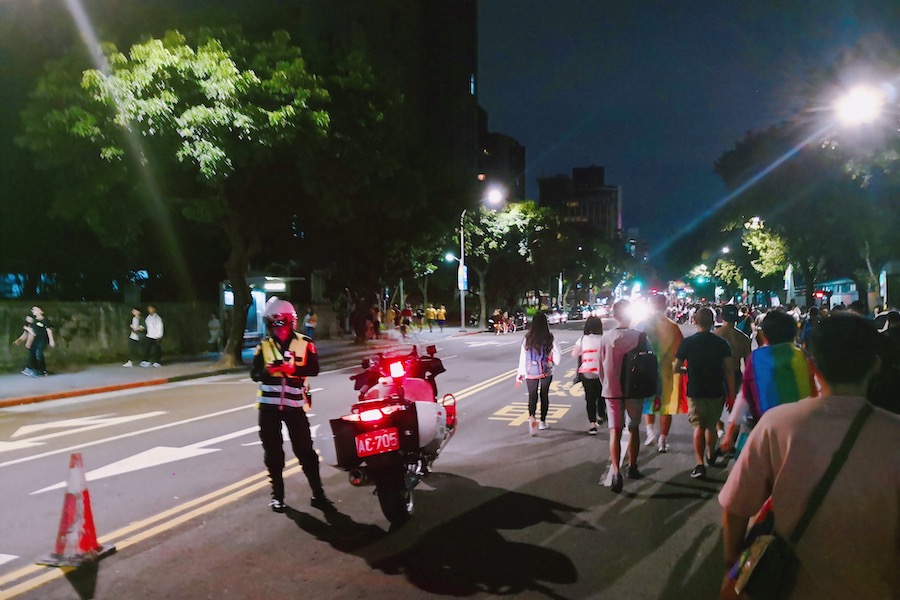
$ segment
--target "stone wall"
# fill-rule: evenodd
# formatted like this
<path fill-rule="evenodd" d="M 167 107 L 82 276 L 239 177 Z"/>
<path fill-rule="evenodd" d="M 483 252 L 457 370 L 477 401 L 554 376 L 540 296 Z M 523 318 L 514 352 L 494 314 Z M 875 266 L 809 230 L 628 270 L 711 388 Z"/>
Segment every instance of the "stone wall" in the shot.
<path fill-rule="evenodd" d="M 51 372 L 63 372 L 85 363 L 103 363 L 125 361 L 128 352 L 127 343 L 132 307 L 117 303 L 79 302 L 38 302 L 2 301 L 0 305 L 0 371 L 20 370 L 24 365 L 27 352 L 23 346 L 13 346 L 12 342 L 21 334 L 25 318 L 34 304 L 40 305 L 54 329 L 56 347 L 46 349 L 48 368 Z M 208 338 L 207 323 L 215 307 L 201 304 L 171 303 L 154 304 L 164 323 L 163 358 L 198 354 L 205 351 Z M 147 314 L 143 309 L 142 319 Z"/>
<path fill-rule="evenodd" d="M 47 348 L 46 355 L 49 372 L 61 372 L 76 370 L 81 364 L 123 362 L 128 358 L 128 338 L 132 307 L 119 303 L 79 302 L 41 302 L 1 301 L 0 306 L 0 372 L 18 371 L 24 367 L 27 351 L 23 345 L 13 347 L 12 342 L 21 334 L 25 319 L 34 303 L 40 305 L 53 326 L 56 348 Z M 164 336 L 162 345 L 163 359 L 201 354 L 207 351 L 208 330 L 207 325 L 211 313 L 217 310 L 213 305 L 180 303 L 154 303 L 164 323 Z M 318 324 L 316 338 L 342 337 L 331 306 L 317 305 Z M 302 321 L 305 305 L 298 305 L 299 325 Z M 142 319 L 146 316 L 146 306 L 142 305 Z"/>

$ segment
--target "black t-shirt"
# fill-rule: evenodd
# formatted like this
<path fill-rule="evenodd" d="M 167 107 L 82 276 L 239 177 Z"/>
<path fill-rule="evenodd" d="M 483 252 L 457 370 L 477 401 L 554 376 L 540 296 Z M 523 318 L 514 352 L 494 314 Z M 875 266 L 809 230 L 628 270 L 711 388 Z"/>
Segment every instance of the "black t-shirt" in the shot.
<path fill-rule="evenodd" d="M 37 319 L 31 324 L 31 328 L 34 332 L 36 342 L 43 344 L 49 343 L 49 337 L 48 330 L 52 329 L 52 325 L 47 319 L 43 318 L 44 319 Z"/>
<path fill-rule="evenodd" d="M 693 398 L 718 398 L 724 396 L 726 391 L 725 382 L 725 376 L 722 365 L 725 359 L 731 357 L 731 348 L 729 343 L 724 339 L 710 332 L 699 332 L 682 340 L 675 357 L 678 361 L 687 360 L 688 379 L 687 390 L 687 396 Z"/>

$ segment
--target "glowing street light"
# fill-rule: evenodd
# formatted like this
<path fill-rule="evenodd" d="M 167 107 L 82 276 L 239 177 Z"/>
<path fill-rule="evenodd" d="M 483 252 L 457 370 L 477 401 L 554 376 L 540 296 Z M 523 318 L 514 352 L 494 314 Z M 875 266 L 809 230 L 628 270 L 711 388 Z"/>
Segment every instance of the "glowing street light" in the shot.
<path fill-rule="evenodd" d="M 449 252 L 444 256 L 446 261 L 456 260 L 459 262 L 458 281 L 458 285 L 460 297 L 460 307 L 461 331 L 465 332 L 465 296 L 468 281 L 465 263 L 464 230 L 464 219 L 467 209 L 463 209 L 460 216 L 460 252 L 458 258 Z M 497 186 L 493 186 L 488 191 L 484 198 L 485 203 L 492 206 L 496 206 L 503 202 L 505 197 L 505 193 L 503 189 Z"/>
<path fill-rule="evenodd" d="M 838 119 L 842 124 L 851 126 L 871 123 L 879 117 L 886 101 L 885 92 L 881 88 L 868 85 L 857 85 L 836 100 L 834 104 L 835 113 Z"/>

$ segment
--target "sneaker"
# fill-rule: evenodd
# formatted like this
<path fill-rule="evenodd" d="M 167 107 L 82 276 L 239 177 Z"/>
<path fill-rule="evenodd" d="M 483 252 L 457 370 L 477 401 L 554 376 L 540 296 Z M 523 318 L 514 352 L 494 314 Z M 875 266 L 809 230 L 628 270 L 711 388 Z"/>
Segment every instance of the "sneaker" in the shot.
<path fill-rule="evenodd" d="M 717 467 L 719 466 L 717 462 L 718 456 L 718 451 L 717 451 L 711 456 L 707 455 L 706 460 L 707 464 L 711 467 Z"/>
<path fill-rule="evenodd" d="M 285 505 L 282 499 L 273 498 L 268 505 L 273 512 L 279 513 L 283 513 L 285 510 Z"/>
<path fill-rule="evenodd" d="M 35 372 L 30 369 L 26 368 L 21 371 L 21 373 L 27 376 L 32 377 L 37 377 L 37 376 L 36 372 Z"/>
<path fill-rule="evenodd" d="M 150 367 L 151 365 L 152 364 L 148 361 L 142 361 L 140 364 L 141 367 Z"/>
<path fill-rule="evenodd" d="M 644 477 L 639 471 L 636 465 L 628 465 L 626 472 L 626 476 L 630 479 L 640 479 Z"/>
<path fill-rule="evenodd" d="M 326 496 L 322 495 L 313 496 L 310 503 L 313 508 L 316 508 L 324 512 L 336 512 L 336 509 L 334 505 Z"/>
<path fill-rule="evenodd" d="M 540 430 L 544 430 L 549 429 L 549 425 L 543 420 L 541 420 L 538 425 L 538 429 Z"/>
<path fill-rule="evenodd" d="M 661 453 L 667 453 L 669 449 L 669 445 L 667 441 L 666 441 L 664 437 L 661 437 L 659 441 L 658 448 L 658 452 Z"/>
<path fill-rule="evenodd" d="M 620 493 L 623 488 L 623 478 L 620 472 L 619 474 L 613 475 L 613 479 L 610 487 L 610 491 L 614 493 Z"/>
<path fill-rule="evenodd" d="M 705 478 L 707 473 L 706 468 L 703 464 L 697 464 L 690 474 L 691 478 Z"/>
<path fill-rule="evenodd" d="M 604 415 L 600 415 L 602 416 L 598 416 L 597 421 L 598 426 L 602 426 L 606 420 L 606 416 Z"/>
<path fill-rule="evenodd" d="M 538 426 L 537 421 L 532 418 L 531 418 L 529 422 L 529 434 L 530 436 L 534 436 L 536 435 L 538 430 Z"/>
<path fill-rule="evenodd" d="M 129 360 L 122 365 L 124 367 L 133 367 L 133 364 L 131 360 Z"/>
<path fill-rule="evenodd" d="M 644 445 L 647 446 L 651 446 L 657 441 L 658 435 L 653 429 L 649 429 L 646 433 L 647 433 L 646 438 Z"/>
<path fill-rule="evenodd" d="M 153 364 L 152 362 L 152 367 L 157 367 L 155 368 L 161 367 L 161 364 L 158 362 L 154 362 Z"/>
<path fill-rule="evenodd" d="M 593 426 L 588 429 L 588 434 L 591 435 L 597 435 L 598 432 L 598 428 L 595 426 Z"/>

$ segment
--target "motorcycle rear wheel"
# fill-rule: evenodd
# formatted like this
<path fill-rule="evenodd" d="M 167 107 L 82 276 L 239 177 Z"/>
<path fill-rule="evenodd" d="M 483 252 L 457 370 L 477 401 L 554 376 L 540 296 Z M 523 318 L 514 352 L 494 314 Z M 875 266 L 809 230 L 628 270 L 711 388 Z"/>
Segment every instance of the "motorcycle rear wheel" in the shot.
<path fill-rule="evenodd" d="M 379 469 L 372 473 L 375 484 L 376 492 L 382 512 L 392 526 L 399 526 L 406 522 L 411 516 L 414 504 L 412 490 L 406 485 L 406 479 L 402 464 L 397 464 L 387 468 Z"/>

